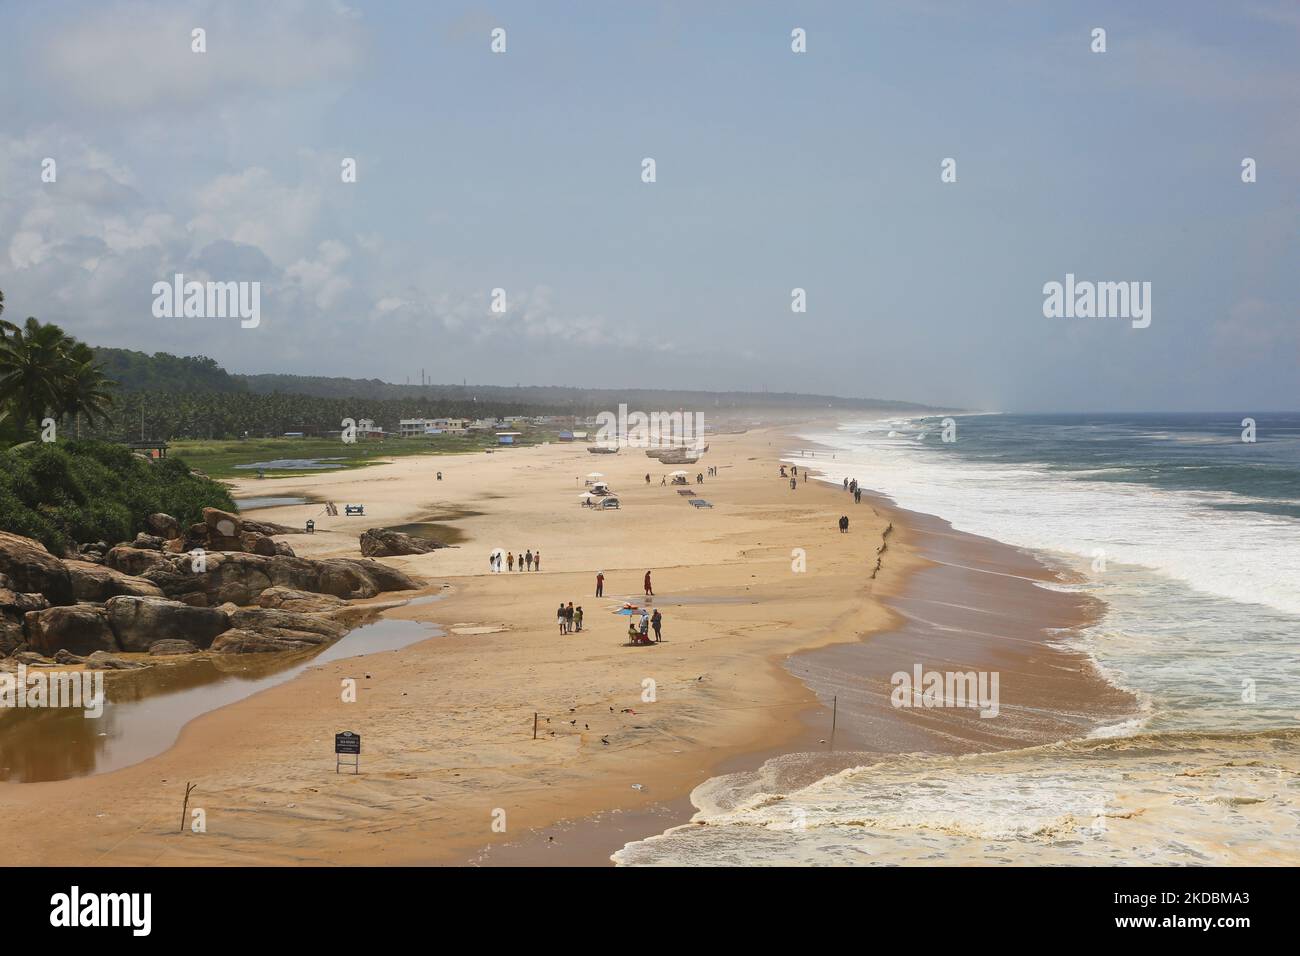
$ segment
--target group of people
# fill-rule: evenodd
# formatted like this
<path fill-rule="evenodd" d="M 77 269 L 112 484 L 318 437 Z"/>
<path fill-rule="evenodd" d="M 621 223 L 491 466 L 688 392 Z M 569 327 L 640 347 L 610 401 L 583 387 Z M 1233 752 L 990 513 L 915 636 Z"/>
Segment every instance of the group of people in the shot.
<path fill-rule="evenodd" d="M 504 559 L 505 569 L 509 571 L 519 570 L 540 571 L 540 550 L 534 552 L 530 549 L 516 558 L 514 552 L 507 552 L 503 555 L 499 549 L 489 553 L 489 567 L 491 572 L 499 573 L 503 570 L 502 565 Z"/>
<path fill-rule="evenodd" d="M 582 631 L 583 611 L 581 606 L 575 607 L 571 601 L 566 606 L 562 601 L 557 610 L 557 621 L 561 636 Z"/>
<path fill-rule="evenodd" d="M 643 607 L 640 612 L 639 622 L 629 617 L 628 636 L 631 645 L 646 645 L 662 642 L 661 630 L 662 626 L 662 613 L 656 608 L 652 615 Z M 654 641 L 650 639 L 649 632 L 652 628 L 654 632 Z"/>
<path fill-rule="evenodd" d="M 787 470 L 785 465 L 780 465 L 780 475 L 784 478 L 789 478 L 791 491 L 797 488 L 799 477 L 799 471 L 797 465 L 790 465 L 790 474 L 787 476 Z M 803 480 L 806 482 L 808 473 L 805 467 Z"/>
<path fill-rule="evenodd" d="M 845 478 L 843 481 L 843 487 L 853 495 L 855 504 L 860 503 L 862 493 L 858 483 L 857 479 L 851 479 Z"/>

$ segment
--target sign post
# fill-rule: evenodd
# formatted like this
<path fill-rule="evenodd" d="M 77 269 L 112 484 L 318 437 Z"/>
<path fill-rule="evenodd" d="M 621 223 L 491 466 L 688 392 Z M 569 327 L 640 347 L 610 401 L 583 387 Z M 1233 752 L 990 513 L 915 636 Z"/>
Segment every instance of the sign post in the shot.
<path fill-rule="evenodd" d="M 361 751 L 361 735 L 348 731 L 335 734 L 336 773 L 340 773 L 341 755 L 354 755 L 354 760 L 351 764 L 354 768 L 354 774 L 359 772 L 359 758 Z"/>

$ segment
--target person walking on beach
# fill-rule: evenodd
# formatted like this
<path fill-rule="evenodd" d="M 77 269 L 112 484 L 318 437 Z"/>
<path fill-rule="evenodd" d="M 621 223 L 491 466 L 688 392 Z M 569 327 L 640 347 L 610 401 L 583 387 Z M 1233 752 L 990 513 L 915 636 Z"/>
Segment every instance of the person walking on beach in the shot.
<path fill-rule="evenodd" d="M 644 592 L 647 597 L 653 597 L 654 592 L 652 588 L 651 573 L 649 570 L 645 573 L 644 580 Z"/>
<path fill-rule="evenodd" d="M 860 503 L 861 499 L 861 489 L 857 488 L 854 492 L 854 496 L 855 504 Z"/>
<path fill-rule="evenodd" d="M 640 638 L 642 643 L 649 643 L 649 631 L 650 621 L 648 613 L 642 608 L 639 629 Z"/>
<path fill-rule="evenodd" d="M 522 571 L 524 568 L 524 557 L 522 554 L 518 556 L 516 567 L 517 571 Z"/>
<path fill-rule="evenodd" d="M 602 570 L 597 572 L 596 579 L 596 588 L 595 595 L 598 597 L 602 597 L 605 577 Z"/>
<path fill-rule="evenodd" d="M 513 552 L 507 552 L 507 571 L 514 571 L 514 559 Z"/>
<path fill-rule="evenodd" d="M 528 570 L 531 570 L 533 561 L 533 556 L 530 548 L 525 555 L 525 561 L 527 565 Z"/>
<path fill-rule="evenodd" d="M 533 562 L 535 572 L 536 571 L 540 571 L 540 550 L 535 552 Z"/>
<path fill-rule="evenodd" d="M 846 533 L 849 526 L 849 521 L 848 517 L 842 515 L 838 521 L 840 533 Z"/>
<path fill-rule="evenodd" d="M 649 485 L 651 481 L 651 477 L 649 473 L 645 473 L 645 481 L 647 485 Z"/>
<path fill-rule="evenodd" d="M 490 573 L 495 571 L 496 565 L 496 556 L 495 552 L 490 552 L 489 557 L 489 569 Z"/>
<path fill-rule="evenodd" d="M 791 490 L 795 490 L 797 487 L 797 478 L 791 477 L 790 480 L 790 486 Z"/>
<path fill-rule="evenodd" d="M 557 610 L 557 622 L 560 634 L 563 635 L 567 633 L 566 628 L 565 607 L 562 601 Z"/>
<path fill-rule="evenodd" d="M 438 481 L 442 481 L 442 475 L 441 471 L 438 471 L 436 476 Z"/>
<path fill-rule="evenodd" d="M 572 602 L 570 602 L 564 610 L 566 633 L 572 633 L 573 629 L 575 608 Z"/>
<path fill-rule="evenodd" d="M 574 610 L 573 619 L 576 632 L 582 632 L 583 611 L 582 607 L 579 606 Z"/>
<path fill-rule="evenodd" d="M 661 632 L 662 622 L 662 616 L 658 608 L 650 618 L 650 623 L 655 633 L 655 643 L 662 642 Z"/>
<path fill-rule="evenodd" d="M 666 486 L 666 476 L 661 476 L 661 486 Z"/>

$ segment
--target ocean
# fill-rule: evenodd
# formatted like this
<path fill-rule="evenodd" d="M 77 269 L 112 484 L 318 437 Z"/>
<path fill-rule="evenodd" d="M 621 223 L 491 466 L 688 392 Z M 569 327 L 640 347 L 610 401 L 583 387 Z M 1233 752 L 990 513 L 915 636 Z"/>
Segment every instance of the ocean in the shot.
<path fill-rule="evenodd" d="M 962 756 L 870 755 L 809 783 L 813 758 L 795 754 L 769 761 L 758 771 L 710 779 L 691 794 L 698 811 L 692 824 L 627 846 L 613 857 L 621 864 L 799 864 L 808 865 L 976 863 L 1300 863 L 1300 414 L 1212 414 L 1168 415 L 956 415 L 954 441 L 945 442 L 942 417 L 850 422 L 802 437 L 832 450 L 817 452 L 817 464 L 836 485 L 846 476 L 908 509 L 943 517 L 956 528 L 1036 552 L 1050 565 L 1071 570 L 1080 584 L 1040 586 L 1084 589 L 1105 603 L 1105 614 L 1091 627 L 1062 638 L 1087 652 L 1110 681 L 1138 695 L 1142 715 L 1084 738 L 1034 748 Z M 1255 442 L 1241 440 L 1246 417 L 1255 419 Z"/>

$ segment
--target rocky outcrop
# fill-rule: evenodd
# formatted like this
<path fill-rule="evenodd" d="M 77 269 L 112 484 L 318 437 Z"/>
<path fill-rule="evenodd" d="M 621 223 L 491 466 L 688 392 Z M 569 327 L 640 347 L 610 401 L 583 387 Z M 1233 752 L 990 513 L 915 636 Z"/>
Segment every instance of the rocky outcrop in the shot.
<path fill-rule="evenodd" d="M 164 539 L 159 537 L 140 532 L 132 542 L 130 546 L 134 548 L 159 551 L 163 549 Z"/>
<path fill-rule="evenodd" d="M 38 542 L 32 539 L 0 531 L 0 574 L 6 575 L 13 583 L 15 591 L 26 593 L 41 593 L 53 605 L 72 605 L 75 600 L 69 575 L 61 560 L 53 555 Z"/>
<path fill-rule="evenodd" d="M 163 591 L 154 583 L 144 578 L 128 575 L 107 566 L 79 560 L 65 559 L 64 564 L 69 572 L 76 600 L 87 602 L 104 602 L 118 595 L 163 597 Z"/>
<path fill-rule="evenodd" d="M 85 659 L 84 666 L 90 670 L 127 670 L 136 669 L 151 666 L 149 663 L 128 661 L 102 650 L 91 654 Z"/>
<path fill-rule="evenodd" d="M 427 553 L 437 549 L 440 545 L 400 532 L 383 528 L 373 528 L 364 532 L 360 537 L 360 549 L 363 555 L 369 558 L 421 554 Z"/>
<path fill-rule="evenodd" d="M 53 606 L 45 610 L 28 612 L 25 621 L 26 642 L 32 650 L 50 656 L 63 649 L 75 654 L 87 655 L 100 650 L 112 652 L 118 650 L 117 641 L 109 624 L 105 609 L 89 605 Z"/>
<path fill-rule="evenodd" d="M 332 595 L 307 592 L 284 587 L 274 586 L 262 592 L 257 601 L 261 608 L 311 613 L 331 612 L 348 606 L 345 601 Z"/>
<path fill-rule="evenodd" d="M 175 517 L 162 513 L 156 513 L 149 515 L 145 522 L 147 528 L 150 533 L 165 541 L 181 537 L 181 526 Z"/>
<path fill-rule="evenodd" d="M 224 612 L 216 609 L 195 607 L 163 598 L 120 596 L 108 601 L 105 608 L 108 623 L 122 651 L 145 652 L 156 642 L 166 639 L 183 639 L 201 648 L 209 647 L 214 637 L 230 627 L 229 619 Z"/>
<path fill-rule="evenodd" d="M 160 551 L 125 545 L 120 545 L 110 549 L 105 558 L 105 564 L 112 569 L 129 576 L 140 576 L 146 571 L 164 561 L 166 556 Z"/>
<path fill-rule="evenodd" d="M 239 609 L 230 615 L 232 628 L 216 638 L 211 645 L 212 651 L 223 653 L 260 653 L 298 650 L 332 642 L 343 636 L 348 630 L 347 626 L 332 620 L 307 614 L 281 610 Z"/>
<path fill-rule="evenodd" d="M 241 519 L 235 514 L 214 508 L 203 508 L 204 524 L 208 548 L 212 550 L 227 551 L 242 551 L 242 542 L 240 537 L 242 530 Z"/>
<path fill-rule="evenodd" d="M 150 645 L 148 652 L 151 656 L 166 656 L 198 653 L 201 649 L 189 641 L 181 639 L 170 638 L 157 641 Z"/>

